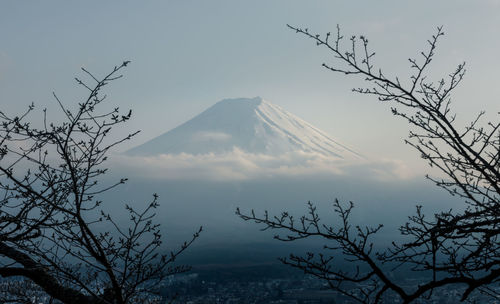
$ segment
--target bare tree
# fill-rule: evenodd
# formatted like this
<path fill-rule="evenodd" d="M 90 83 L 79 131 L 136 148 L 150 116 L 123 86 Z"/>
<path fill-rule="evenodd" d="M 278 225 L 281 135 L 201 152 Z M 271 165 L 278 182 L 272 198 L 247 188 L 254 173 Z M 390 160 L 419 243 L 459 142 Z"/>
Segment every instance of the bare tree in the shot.
<path fill-rule="evenodd" d="M 287 230 L 284 236 L 276 236 L 279 240 L 290 241 L 304 238 L 321 237 L 328 241 L 323 254 L 291 255 L 282 262 L 325 280 L 331 288 L 361 303 L 380 303 L 387 294 L 398 297 L 406 304 L 423 297 L 429 297 L 434 290 L 452 285 L 461 285 L 460 301 L 468 300 L 473 292 L 480 292 L 498 298 L 498 282 L 500 278 L 500 122 L 484 122 L 484 112 L 479 113 L 467 126 L 459 126 L 456 122 L 456 116 L 451 107 L 451 94 L 463 79 L 465 71 L 465 63 L 461 64 L 446 77 L 436 82 L 429 81 L 427 70 L 433 60 L 438 40 L 444 35 L 441 26 L 428 42 L 428 49 L 420 53 L 420 59 L 408 59 L 412 72 L 411 77 L 404 81 L 396 77 L 389 77 L 372 63 L 375 55 L 368 47 L 368 39 L 363 36 L 352 36 L 346 40 L 338 27 L 335 33 L 323 35 L 311 34 L 308 30 L 287 25 L 291 29 L 311 39 L 319 46 L 327 49 L 339 64 L 334 66 L 326 64 L 321 65 L 331 71 L 363 78 L 369 85 L 364 88 L 354 88 L 354 92 L 375 96 L 378 100 L 392 103 L 392 113 L 406 120 L 412 128 L 407 143 L 417 150 L 426 161 L 442 173 L 442 178 L 427 177 L 450 194 L 464 200 L 462 211 L 447 210 L 430 217 L 424 215 L 422 208 L 418 206 L 416 212 L 400 230 L 403 240 L 380 252 L 374 249 L 373 236 L 383 227 L 352 227 L 349 217 L 354 204 L 334 203 L 334 209 L 341 221 L 331 226 L 322 222 L 314 205 L 309 202 L 309 214 L 298 219 L 285 212 L 279 216 L 258 216 L 253 212 L 246 214 L 236 211 L 242 219 L 262 224 L 266 228 Z M 396 271 L 402 267 L 410 267 L 413 272 L 426 277 L 420 284 L 411 288 L 406 287 L 389 275 L 391 271 Z M 336 261 L 342 259 L 356 264 L 356 271 L 344 271 Z"/>
<path fill-rule="evenodd" d="M 136 132 L 118 140 L 113 140 L 110 135 L 114 127 L 127 121 L 131 116 L 131 111 L 122 115 L 117 107 L 108 111 L 100 110 L 106 98 L 101 92 L 106 85 L 122 77 L 119 72 L 130 63 L 126 60 L 101 79 L 82 68 L 89 81 L 75 79 L 88 92 L 88 96 L 72 111 L 54 94 L 63 116 L 60 122 L 49 122 L 46 108 L 38 127 L 32 118 L 34 106 L 30 106 L 26 112 L 19 116 L 12 116 L 0 111 L 0 189 L 4 191 L 0 201 L 0 276 L 5 278 L 18 277 L 26 279 L 17 284 L 35 285 L 50 298 L 65 303 L 147 303 L 154 299 L 151 294 L 166 276 L 187 271 L 190 267 L 172 265 L 175 260 L 199 235 L 201 229 L 175 251 L 162 255 L 162 238 L 159 224 L 154 223 L 155 210 L 158 206 L 158 197 L 156 193 L 141 212 L 126 206 L 129 216 L 129 227 L 122 227 L 109 213 L 109 209 L 99 198 L 102 194 L 126 182 L 125 178 L 111 185 L 102 184 L 102 177 L 108 171 L 104 166 L 111 149 L 134 136 Z M 4 288 L 2 295 L 5 301 L 15 299 L 25 291 L 16 288 Z"/>

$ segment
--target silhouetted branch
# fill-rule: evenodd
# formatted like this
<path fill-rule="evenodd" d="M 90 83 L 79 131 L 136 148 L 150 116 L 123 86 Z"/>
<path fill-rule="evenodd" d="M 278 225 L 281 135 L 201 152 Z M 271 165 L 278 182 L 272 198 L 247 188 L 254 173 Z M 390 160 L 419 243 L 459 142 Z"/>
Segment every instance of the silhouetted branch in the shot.
<path fill-rule="evenodd" d="M 465 63 L 459 64 L 456 69 L 445 78 L 435 82 L 429 81 L 426 72 L 432 62 L 439 39 L 445 34 L 440 26 L 428 42 L 427 50 L 420 52 L 421 59 L 409 59 L 412 74 L 405 83 L 397 77 L 391 78 L 373 64 L 375 53 L 370 50 L 368 40 L 365 36 L 352 36 L 347 42 L 338 27 L 335 35 L 328 33 L 324 35 L 311 34 L 309 30 L 287 25 L 290 29 L 311 39 L 319 46 L 328 49 L 340 66 L 333 66 L 323 63 L 324 68 L 341 74 L 361 76 L 370 86 L 363 88 L 354 88 L 355 92 L 375 96 L 381 101 L 393 103 L 392 113 L 405 119 L 416 130 L 410 132 L 407 143 L 416 149 L 431 167 L 439 169 L 444 177 L 439 178 L 427 177 L 438 186 L 463 199 L 467 208 L 461 212 L 450 210 L 437 213 L 431 218 L 426 217 L 420 207 L 399 230 L 405 239 L 401 242 L 394 242 L 386 251 L 374 253 L 370 237 L 382 228 L 352 227 L 349 220 L 352 204 L 344 208 L 337 200 L 333 207 L 339 218 L 338 227 L 322 224 L 314 206 L 308 203 L 309 214 L 297 221 L 286 212 L 279 217 L 270 216 L 267 212 L 259 218 L 253 211 L 248 215 L 236 210 L 240 218 L 264 225 L 265 229 L 283 229 L 289 232 L 285 237 L 277 236 L 279 240 L 291 241 L 302 238 L 321 237 L 329 242 L 325 247 L 329 254 L 308 254 L 304 257 L 292 255 L 287 259 L 282 259 L 283 263 L 296 267 L 327 281 L 330 287 L 361 303 L 382 303 L 384 294 L 391 292 L 397 295 L 406 304 L 419 298 L 430 296 L 435 289 L 454 284 L 465 286 L 461 295 L 461 301 L 468 299 L 473 291 L 478 290 L 484 294 L 497 295 L 491 287 L 498 283 L 500 276 L 500 213 L 500 123 L 489 122 L 480 126 L 484 112 L 479 113 L 473 121 L 463 128 L 456 125 L 456 116 L 451 109 L 451 93 L 463 79 L 465 72 Z M 424 281 L 413 289 L 403 288 L 399 282 L 389 279 L 388 271 L 396 270 L 403 265 L 427 277 Z M 345 272 L 335 263 L 340 257 L 356 265 L 356 271 Z"/>
<path fill-rule="evenodd" d="M 97 77 L 85 69 L 81 69 L 95 84 L 90 84 L 76 77 L 76 82 L 88 91 L 88 96 L 72 111 L 54 94 L 64 119 L 61 123 L 49 122 L 44 109 L 42 128 L 37 128 L 28 118 L 34 108 L 33 104 L 20 116 L 12 117 L 0 111 L 0 188 L 3 192 L 0 202 L 0 254 L 3 258 L 0 268 L 0 277 L 23 277 L 35 284 L 51 297 L 65 303 L 129 303 L 148 302 L 157 284 L 167 276 L 189 270 L 188 266 L 172 266 L 177 257 L 188 248 L 199 235 L 201 228 L 190 239 L 173 252 L 161 254 L 162 238 L 159 225 L 153 222 L 158 204 L 158 195 L 154 195 L 152 202 L 141 212 L 126 205 L 130 218 L 129 227 L 120 226 L 102 206 L 103 202 L 98 199 L 99 195 L 125 183 L 126 179 L 107 185 L 101 185 L 100 178 L 108 171 L 104 166 L 110 149 L 133 137 L 137 131 L 121 139 L 111 140 L 110 134 L 113 128 L 130 119 L 132 111 L 121 113 L 118 108 L 102 113 L 97 110 L 107 97 L 100 92 L 107 84 L 122 77 L 121 71 L 130 61 L 125 61 L 102 78 Z M 102 223 L 107 223 L 108 229 L 103 230 Z"/>

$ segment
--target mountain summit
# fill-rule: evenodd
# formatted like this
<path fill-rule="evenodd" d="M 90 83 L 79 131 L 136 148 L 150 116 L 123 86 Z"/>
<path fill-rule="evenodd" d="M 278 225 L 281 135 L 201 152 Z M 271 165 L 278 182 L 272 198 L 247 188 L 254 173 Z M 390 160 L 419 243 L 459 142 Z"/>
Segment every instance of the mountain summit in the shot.
<path fill-rule="evenodd" d="M 283 109 L 260 98 L 261 97 L 252 98 L 226 99 L 217 103 L 192 119 L 177 127 L 145 143 L 128 151 L 128 155 L 150 155 L 188 153 L 192 154 L 223 153 L 232 151 L 237 148 L 249 153 L 275 155 L 296 151 L 312 152 L 335 158 L 360 158 L 359 154 L 333 139 L 315 127 Z"/>

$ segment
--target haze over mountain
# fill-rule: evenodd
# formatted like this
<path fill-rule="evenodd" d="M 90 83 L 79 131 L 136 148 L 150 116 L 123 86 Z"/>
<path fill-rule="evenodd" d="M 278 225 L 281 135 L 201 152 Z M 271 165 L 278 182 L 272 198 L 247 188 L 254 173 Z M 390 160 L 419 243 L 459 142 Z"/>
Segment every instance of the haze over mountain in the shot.
<path fill-rule="evenodd" d="M 222 100 L 183 124 L 123 154 L 115 155 L 111 160 L 118 176 L 126 176 L 133 180 L 119 195 L 127 202 L 136 202 L 137 206 L 142 206 L 145 193 L 158 193 L 165 205 L 157 212 L 168 229 L 170 239 L 184 240 L 194 225 L 203 225 L 205 232 L 200 243 L 226 249 L 242 248 L 247 245 L 233 245 L 239 242 L 266 242 L 272 240 L 272 235 L 265 239 L 256 227 L 235 217 L 233 212 L 238 206 L 244 210 L 268 211 L 276 215 L 285 210 L 298 216 L 307 212 L 305 205 L 308 200 L 317 205 L 326 221 L 338 220 L 331 211 L 331 203 L 336 197 L 345 202 L 354 201 L 357 207 L 353 216 L 354 222 L 366 224 L 392 223 L 393 232 L 414 211 L 415 199 L 429 210 L 438 206 L 426 202 L 439 202 L 439 209 L 449 209 L 453 202 L 419 180 L 416 184 L 415 172 L 406 169 L 405 164 L 394 160 L 375 160 L 366 158 L 307 122 L 279 107 L 258 97 Z M 391 234 L 383 237 L 393 240 L 395 236 Z"/>
<path fill-rule="evenodd" d="M 268 102 L 259 97 L 251 98 L 226 99 L 219 102 L 195 117 L 181 125 L 127 152 L 130 155 L 148 156 L 163 154 L 175 154 L 184 153 L 193 154 L 224 153 L 239 149 L 247 153 L 271 155 L 278 155 L 290 152 L 300 151 L 319 154 L 339 159 L 357 159 L 362 158 L 359 154 L 331 137 L 324 132 L 278 106 Z"/>

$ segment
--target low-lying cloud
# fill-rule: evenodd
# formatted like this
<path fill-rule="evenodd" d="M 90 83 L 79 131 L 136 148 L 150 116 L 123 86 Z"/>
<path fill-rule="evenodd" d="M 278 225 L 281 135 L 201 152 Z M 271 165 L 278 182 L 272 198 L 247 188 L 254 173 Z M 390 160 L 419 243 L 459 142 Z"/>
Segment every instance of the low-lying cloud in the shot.
<path fill-rule="evenodd" d="M 192 141 L 197 142 L 212 141 L 223 142 L 228 141 L 231 139 L 231 135 L 223 132 L 211 132 L 206 131 L 202 132 L 198 132 L 194 134 L 193 135 L 191 139 Z"/>
<path fill-rule="evenodd" d="M 112 166 L 131 172 L 135 175 L 146 178 L 176 180 L 205 180 L 222 181 L 258 179 L 279 177 L 322 176 L 334 175 L 338 176 L 371 178 L 381 180 L 408 179 L 417 175 L 404 162 L 392 160 L 344 160 L 327 156 L 317 153 L 299 151 L 286 153 L 278 156 L 248 153 L 236 148 L 231 152 L 220 154 L 209 153 L 205 154 L 163 154 L 155 156 L 138 156 L 116 155 L 112 158 Z"/>

